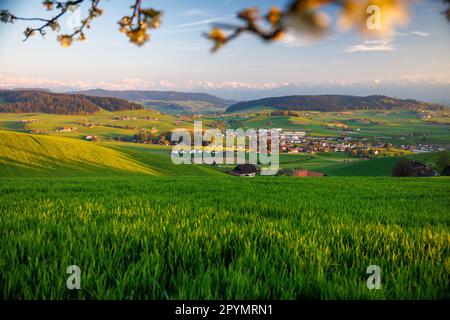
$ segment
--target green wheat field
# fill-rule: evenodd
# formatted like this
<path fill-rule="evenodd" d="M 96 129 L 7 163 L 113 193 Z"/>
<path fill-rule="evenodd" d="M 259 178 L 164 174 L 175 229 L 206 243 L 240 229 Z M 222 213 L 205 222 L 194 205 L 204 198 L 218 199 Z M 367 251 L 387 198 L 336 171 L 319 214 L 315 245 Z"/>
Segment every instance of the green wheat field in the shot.
<path fill-rule="evenodd" d="M 135 177 L 60 178 L 4 178 L 0 180 L 0 294 L 3 299 L 316 299 L 449 299 L 450 247 L 449 178 L 409 179 L 378 177 L 339 177 L 296 179 L 277 177 L 259 177 L 249 180 L 230 177 Z M 382 289 L 370 291 L 366 286 L 366 268 L 370 265 L 381 266 Z M 66 287 L 66 267 L 74 264 L 81 268 L 81 290 L 69 291 Z"/>

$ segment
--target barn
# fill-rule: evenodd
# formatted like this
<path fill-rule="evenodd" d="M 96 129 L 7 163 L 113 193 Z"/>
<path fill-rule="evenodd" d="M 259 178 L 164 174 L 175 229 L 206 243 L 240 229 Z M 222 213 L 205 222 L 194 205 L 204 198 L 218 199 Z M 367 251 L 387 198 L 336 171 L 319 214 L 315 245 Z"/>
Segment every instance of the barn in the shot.
<path fill-rule="evenodd" d="M 241 176 L 252 177 L 256 176 L 257 171 L 258 173 L 258 169 L 255 165 L 249 164 L 242 164 L 238 165 L 229 173 L 236 176 Z"/>
<path fill-rule="evenodd" d="M 297 177 L 322 177 L 327 175 L 321 172 L 313 171 L 312 171 L 304 169 L 296 169 L 295 171 L 294 169 L 292 176 Z"/>

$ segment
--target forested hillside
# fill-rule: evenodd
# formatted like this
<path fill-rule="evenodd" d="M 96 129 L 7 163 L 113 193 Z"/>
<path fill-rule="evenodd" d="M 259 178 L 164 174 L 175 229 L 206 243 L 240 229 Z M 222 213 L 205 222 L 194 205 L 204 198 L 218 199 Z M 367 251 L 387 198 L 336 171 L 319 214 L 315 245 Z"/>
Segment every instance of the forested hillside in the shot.
<path fill-rule="evenodd" d="M 254 109 L 296 110 L 301 111 L 321 111 L 328 112 L 350 110 L 378 110 L 382 109 L 391 110 L 395 109 L 402 110 L 443 110 L 448 107 L 441 105 L 432 104 L 410 99 L 399 99 L 391 97 L 376 95 L 364 97 L 343 95 L 297 95 L 293 96 L 274 97 L 238 103 L 231 106 L 227 109 L 227 112 L 243 112 Z"/>
<path fill-rule="evenodd" d="M 97 97 L 111 97 L 125 99 L 131 101 L 140 102 L 149 107 L 163 112 L 174 113 L 186 113 L 190 114 L 195 113 L 207 113 L 222 112 L 233 103 L 232 102 L 218 97 L 203 93 L 167 91 L 124 90 L 124 91 L 115 90 L 93 89 L 84 91 L 70 92 L 73 94 L 80 94 Z"/>
<path fill-rule="evenodd" d="M 133 90 L 117 91 L 111 90 L 95 89 L 83 91 L 75 92 L 72 93 L 92 96 L 105 97 L 113 97 L 130 100 L 149 100 L 172 101 L 202 101 L 214 104 L 218 106 L 227 106 L 231 103 L 229 101 L 218 97 L 207 94 L 201 93 L 182 92 L 170 91 L 155 91 Z"/>
<path fill-rule="evenodd" d="M 72 115 L 91 114 L 99 111 L 103 109 L 110 111 L 116 111 L 142 109 L 142 105 L 117 98 L 108 98 L 94 97 L 82 95 L 60 94 L 37 90 L 2 90 L 0 93 L 0 112 L 21 113 L 36 113 L 65 114 Z"/>

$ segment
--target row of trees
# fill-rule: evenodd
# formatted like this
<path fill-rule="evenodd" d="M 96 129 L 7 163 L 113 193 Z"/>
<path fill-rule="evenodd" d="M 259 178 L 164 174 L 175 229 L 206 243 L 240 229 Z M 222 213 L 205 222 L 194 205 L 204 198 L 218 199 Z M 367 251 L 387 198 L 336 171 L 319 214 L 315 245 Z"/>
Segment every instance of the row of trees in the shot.
<path fill-rule="evenodd" d="M 171 137 L 172 131 L 151 132 L 149 131 L 141 130 L 133 136 L 133 140 L 138 143 L 168 145 L 178 143 L 171 141 Z M 214 136 L 210 141 L 202 141 L 202 146 L 207 146 L 214 140 Z M 194 146 L 194 141 L 192 138 L 191 146 Z M 270 149 L 270 139 L 268 142 L 268 149 Z M 245 142 L 248 143 L 248 141 Z"/>
<path fill-rule="evenodd" d="M 398 161 L 392 171 L 392 176 L 400 177 L 423 176 L 449 175 L 450 159 L 448 151 L 443 151 L 438 154 L 435 162 L 426 161 L 422 162 L 413 159 L 403 158 Z"/>
<path fill-rule="evenodd" d="M 110 111 L 115 111 L 136 110 L 143 109 L 143 106 L 141 104 L 135 103 L 122 99 L 118 98 L 106 97 L 82 96 L 101 108 Z"/>
<path fill-rule="evenodd" d="M 168 145 L 172 143 L 171 140 L 171 131 L 164 131 L 155 133 L 147 131 L 141 130 L 135 134 L 133 138 L 135 142 L 141 143 L 152 144 L 159 144 Z"/>
<path fill-rule="evenodd" d="M 269 114 L 272 116 L 290 116 L 297 117 L 299 114 L 297 112 L 289 110 L 275 110 L 277 111 L 273 111 Z"/>

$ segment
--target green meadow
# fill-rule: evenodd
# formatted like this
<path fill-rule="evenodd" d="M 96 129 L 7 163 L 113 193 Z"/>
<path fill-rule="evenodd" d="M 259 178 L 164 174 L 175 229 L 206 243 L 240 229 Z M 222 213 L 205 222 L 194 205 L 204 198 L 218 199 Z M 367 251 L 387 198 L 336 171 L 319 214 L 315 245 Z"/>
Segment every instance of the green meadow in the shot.
<path fill-rule="evenodd" d="M 171 130 L 177 127 L 192 128 L 194 119 L 186 116 L 174 116 L 165 114 L 149 109 L 142 110 L 131 110 L 116 112 L 110 112 L 103 110 L 97 113 L 89 115 L 66 115 L 35 113 L 31 114 L 4 113 L 0 114 L 0 131 L 10 131 L 42 134 L 60 137 L 64 137 L 75 138 L 84 140 L 87 135 L 96 136 L 105 141 L 119 140 L 124 141 L 131 141 L 135 133 L 141 130 L 153 132 Z M 75 131 L 63 132 L 58 131 L 65 127 L 75 128 Z M 205 119 L 202 124 L 207 127 L 214 121 Z M 19 123 L 24 120 L 32 122 L 26 123 Z M 82 124 L 91 124 L 92 126 L 85 126 Z"/>
<path fill-rule="evenodd" d="M 4 299 L 328 299 L 449 299 L 450 250 L 449 179 L 344 178 L 340 177 L 298 179 L 273 177 L 249 179 L 223 176 L 219 177 L 26 178 L 22 179 L 8 178 L 0 180 L 0 242 L 2 246 L 0 262 L 0 296 Z M 81 267 L 81 290 L 67 291 L 65 269 L 69 264 Z M 378 265 L 381 269 L 382 289 L 371 291 L 366 287 L 368 265 Z"/>

